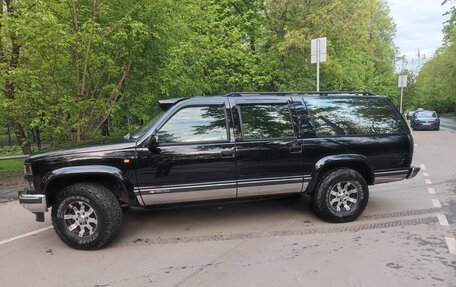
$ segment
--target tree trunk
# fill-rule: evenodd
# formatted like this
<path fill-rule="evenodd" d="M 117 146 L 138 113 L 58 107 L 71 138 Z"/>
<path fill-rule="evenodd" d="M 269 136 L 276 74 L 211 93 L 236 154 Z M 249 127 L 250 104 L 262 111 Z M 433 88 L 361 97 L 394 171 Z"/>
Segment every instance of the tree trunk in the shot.
<path fill-rule="evenodd" d="M 19 59 L 20 51 L 20 46 L 17 42 L 14 32 L 12 32 L 10 36 L 11 46 L 11 57 L 8 62 L 4 56 L 3 49 L 1 55 L 1 61 L 9 66 L 6 70 L 5 87 L 5 97 L 8 99 L 13 101 L 15 98 L 15 85 L 13 81 L 10 77 L 11 72 L 17 68 Z M 10 125 L 12 126 L 18 143 L 20 146 L 24 154 L 32 154 L 31 147 L 25 135 L 24 129 L 17 119 L 16 119 L 10 115 L 8 117 Z M 6 12 L 12 16 L 14 16 L 14 11 L 10 1 L 5 1 L 6 5 Z M 3 6 L 1 8 L 3 11 Z"/>
<path fill-rule="evenodd" d="M 32 154 L 31 146 L 30 145 L 26 137 L 25 132 L 21 124 L 16 121 L 17 120 L 11 119 L 10 118 L 10 123 L 13 128 L 18 143 L 22 150 L 23 154 L 28 155 Z"/>

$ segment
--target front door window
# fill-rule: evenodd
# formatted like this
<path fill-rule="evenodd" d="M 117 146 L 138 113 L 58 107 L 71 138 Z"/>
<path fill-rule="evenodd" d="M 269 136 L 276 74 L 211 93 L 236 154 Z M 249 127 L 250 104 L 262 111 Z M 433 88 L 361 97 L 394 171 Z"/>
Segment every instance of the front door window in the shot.
<path fill-rule="evenodd" d="M 180 110 L 167 121 L 158 132 L 158 139 L 161 144 L 190 143 L 215 142 L 221 142 L 228 141 L 228 132 L 227 134 L 225 111 L 223 106 L 199 106 L 197 107 L 188 107 Z"/>

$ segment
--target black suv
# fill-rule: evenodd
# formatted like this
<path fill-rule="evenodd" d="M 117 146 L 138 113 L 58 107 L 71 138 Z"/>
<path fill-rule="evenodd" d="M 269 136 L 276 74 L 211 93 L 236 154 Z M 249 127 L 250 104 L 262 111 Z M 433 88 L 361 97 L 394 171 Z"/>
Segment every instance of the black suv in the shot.
<path fill-rule="evenodd" d="M 97 249 L 111 241 L 119 231 L 122 223 L 121 205 L 142 206 L 301 193 L 310 194 L 316 213 L 323 219 L 333 222 L 345 222 L 354 220 L 362 213 L 368 202 L 368 185 L 396 181 L 414 177 L 420 169 L 411 166 L 414 145 L 412 136 L 403 118 L 389 98 L 366 93 L 300 92 L 282 93 L 232 93 L 224 96 L 169 99 L 158 101 L 164 112 L 136 133 L 127 135 L 121 143 L 45 153 L 32 156 L 26 160 L 24 171 L 29 188 L 19 194 L 20 203 L 27 209 L 35 213 L 37 221 L 43 221 L 45 212 L 52 206 L 52 222 L 59 237 L 69 246 L 80 249 Z"/>

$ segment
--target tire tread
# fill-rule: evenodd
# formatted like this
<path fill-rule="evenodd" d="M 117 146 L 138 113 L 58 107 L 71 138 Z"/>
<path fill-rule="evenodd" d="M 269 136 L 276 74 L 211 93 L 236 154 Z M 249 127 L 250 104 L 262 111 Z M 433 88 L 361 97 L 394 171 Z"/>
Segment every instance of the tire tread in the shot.
<path fill-rule="evenodd" d="M 101 248 L 110 242 L 116 237 L 120 230 L 122 225 L 122 211 L 115 195 L 103 185 L 96 183 L 75 183 L 77 184 L 70 185 L 61 190 L 57 195 L 51 211 L 52 223 L 57 234 L 62 241 L 72 248 L 83 250 L 93 250 Z M 103 213 L 105 229 L 95 240 L 83 244 L 76 242 L 70 238 L 68 238 L 60 228 L 58 222 L 57 213 L 58 207 L 63 199 L 70 196 L 81 196 L 89 198 L 95 201 L 95 202 Z"/>
<path fill-rule="evenodd" d="M 353 221 L 361 215 L 365 209 L 367 205 L 369 196 L 368 187 L 366 181 L 362 175 L 358 172 L 352 169 L 348 168 L 338 168 L 329 171 L 323 176 L 319 183 L 315 192 L 312 197 L 312 202 L 313 208 L 316 214 L 321 218 L 329 222 L 337 223 L 341 223 Z M 350 177 L 356 179 L 362 186 L 364 190 L 364 199 L 363 201 L 355 213 L 349 216 L 339 217 L 330 212 L 326 204 L 326 195 L 325 190 L 329 188 L 329 183 L 335 179 L 340 177 L 344 178 Z"/>

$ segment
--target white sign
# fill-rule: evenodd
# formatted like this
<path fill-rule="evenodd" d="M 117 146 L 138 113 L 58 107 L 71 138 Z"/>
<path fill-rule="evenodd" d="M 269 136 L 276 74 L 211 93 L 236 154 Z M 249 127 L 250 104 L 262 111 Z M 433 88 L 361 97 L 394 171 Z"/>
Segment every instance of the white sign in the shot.
<path fill-rule="evenodd" d="M 403 88 L 407 87 L 407 75 L 400 75 L 398 79 L 398 86 L 399 88 Z"/>
<path fill-rule="evenodd" d="M 323 38 L 319 38 L 311 40 L 311 63 L 313 64 L 319 62 L 326 62 L 327 56 L 327 48 L 326 50 L 327 42 L 327 38 L 325 37 L 321 37 Z"/>

